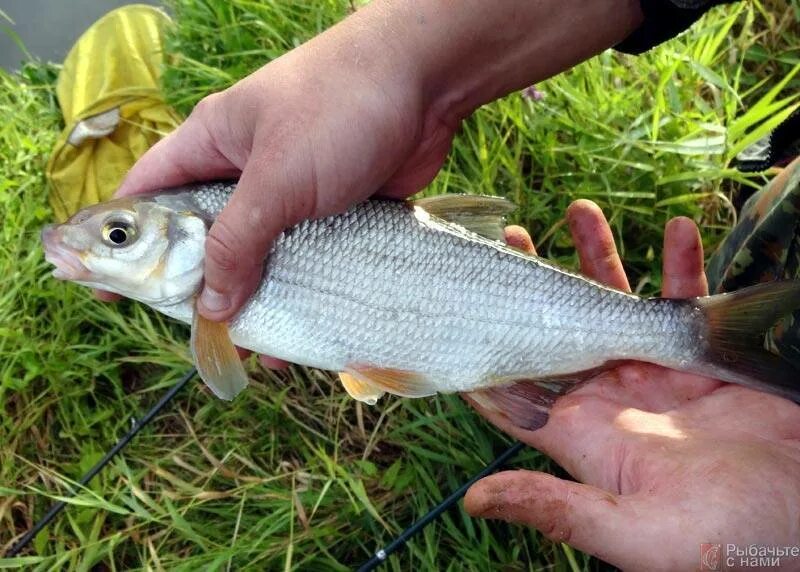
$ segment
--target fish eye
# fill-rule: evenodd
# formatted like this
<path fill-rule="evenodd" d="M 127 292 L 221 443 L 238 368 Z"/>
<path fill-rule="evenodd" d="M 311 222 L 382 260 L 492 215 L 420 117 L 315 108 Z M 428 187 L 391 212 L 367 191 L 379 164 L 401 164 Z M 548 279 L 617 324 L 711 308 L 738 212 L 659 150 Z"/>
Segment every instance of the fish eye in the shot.
<path fill-rule="evenodd" d="M 105 223 L 103 230 L 103 239 L 110 247 L 121 247 L 130 244 L 135 238 L 135 227 L 127 221 L 113 220 Z"/>

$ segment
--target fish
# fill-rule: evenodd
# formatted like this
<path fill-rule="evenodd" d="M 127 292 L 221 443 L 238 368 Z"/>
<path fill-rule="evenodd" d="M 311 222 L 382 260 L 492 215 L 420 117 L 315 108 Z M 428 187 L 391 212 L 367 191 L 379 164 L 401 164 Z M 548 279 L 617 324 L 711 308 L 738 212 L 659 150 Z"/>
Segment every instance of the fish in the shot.
<path fill-rule="evenodd" d="M 194 309 L 202 286 L 205 239 L 211 226 L 230 198 L 236 183 L 215 181 L 113 200 L 84 208 L 64 223 L 42 229 L 45 259 L 54 265 L 53 277 L 133 298 L 166 315 L 191 325 L 190 347 L 200 376 L 216 396 L 230 401 L 247 386 L 247 377 L 234 345 L 309 367 L 337 372 L 346 391 L 355 399 L 373 405 L 386 393 L 413 398 L 456 392 L 468 393 L 479 404 L 503 415 L 520 428 L 535 429 L 545 424 L 554 401 L 581 384 L 588 376 L 622 361 L 636 360 L 716 378 L 800 401 L 800 371 L 763 348 L 764 331 L 800 305 L 800 280 L 775 281 L 726 294 L 680 300 L 642 297 L 612 288 L 504 244 L 502 226 L 515 205 L 498 196 L 444 195 L 412 201 L 369 199 L 337 215 L 302 222 L 279 235 L 265 259 L 262 278 L 256 292 L 227 324 L 211 322 Z"/>

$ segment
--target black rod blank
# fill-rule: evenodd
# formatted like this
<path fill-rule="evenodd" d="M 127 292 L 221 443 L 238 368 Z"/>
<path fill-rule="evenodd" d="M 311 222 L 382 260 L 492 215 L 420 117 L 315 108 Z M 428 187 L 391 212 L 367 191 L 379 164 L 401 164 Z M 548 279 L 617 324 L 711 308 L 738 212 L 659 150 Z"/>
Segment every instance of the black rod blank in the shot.
<path fill-rule="evenodd" d="M 517 442 L 502 453 L 489 464 L 403 532 L 389 544 L 375 553 L 368 561 L 358 568 L 358 572 L 370 572 L 374 570 L 409 540 L 456 503 L 474 483 L 502 467 L 524 448 L 524 443 Z M 147 425 L 155 418 L 158 414 L 197 373 L 196 368 L 191 368 L 161 398 L 106 454 L 103 458 L 94 465 L 78 482 L 80 487 L 84 487 Z M 8 550 L 5 557 L 15 557 L 32 541 L 35 536 L 51 522 L 66 506 L 66 501 L 60 500 L 52 505 L 45 515 Z M 70 490 L 69 497 L 76 495 L 77 490 Z"/>
<path fill-rule="evenodd" d="M 457 502 L 465 495 L 467 491 L 474 483 L 499 469 L 519 453 L 524 447 L 523 443 L 517 442 L 502 453 L 483 469 L 437 505 L 421 518 L 404 531 L 389 544 L 375 553 L 370 559 L 358 568 L 356 572 L 371 572 L 379 566 L 393 553 L 403 546 L 410 539 Z"/>
<path fill-rule="evenodd" d="M 184 374 L 142 418 L 134 423 L 132 428 L 107 452 L 105 456 L 92 467 L 78 482 L 80 487 L 84 487 L 138 434 L 141 429 L 151 422 L 154 418 L 198 372 L 193 368 Z M 31 542 L 34 537 L 58 515 L 66 506 L 66 501 L 60 500 L 51 506 L 45 515 L 8 550 L 5 557 L 14 557 Z M 67 496 L 71 497 L 78 493 L 72 489 Z"/>

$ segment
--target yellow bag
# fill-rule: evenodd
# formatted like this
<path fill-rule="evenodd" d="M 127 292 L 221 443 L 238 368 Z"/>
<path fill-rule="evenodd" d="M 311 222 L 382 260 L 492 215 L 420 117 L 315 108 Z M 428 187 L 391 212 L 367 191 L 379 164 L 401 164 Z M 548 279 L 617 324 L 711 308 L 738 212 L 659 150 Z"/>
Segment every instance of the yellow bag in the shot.
<path fill-rule="evenodd" d="M 144 5 L 130 5 L 112 11 L 93 24 L 78 40 L 67 55 L 57 83 L 57 94 L 65 122 L 65 127 L 49 160 L 47 174 L 51 187 L 50 202 L 58 219 L 62 221 L 84 206 L 109 199 L 113 194 L 134 162 L 151 146 L 180 123 L 181 119 L 165 102 L 159 88 L 159 80 L 163 57 L 163 28 L 171 20 L 163 11 Z"/>

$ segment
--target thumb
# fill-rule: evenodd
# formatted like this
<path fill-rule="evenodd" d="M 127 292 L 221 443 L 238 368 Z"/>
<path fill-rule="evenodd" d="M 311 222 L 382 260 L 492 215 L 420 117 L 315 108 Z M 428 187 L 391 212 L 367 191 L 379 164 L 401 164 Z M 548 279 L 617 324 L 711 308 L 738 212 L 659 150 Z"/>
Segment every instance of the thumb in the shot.
<path fill-rule="evenodd" d="M 234 316 L 256 289 L 263 273 L 263 265 L 271 244 L 284 229 L 297 223 L 310 215 L 313 208 L 315 193 L 313 186 L 305 186 L 287 176 L 280 176 L 286 171 L 279 166 L 251 160 L 244 169 L 236 189 L 228 203 L 212 225 L 206 238 L 204 276 L 204 287 L 200 297 L 198 307 L 203 316 L 214 321 L 225 321 Z M 307 192 L 293 191 L 299 188 Z"/>
<path fill-rule="evenodd" d="M 465 509 L 471 516 L 499 519 L 536 528 L 551 540 L 567 543 L 581 550 L 588 552 L 614 564 L 627 561 L 630 556 L 625 545 L 635 533 L 635 520 L 624 498 L 591 486 L 563 480 L 544 473 L 522 470 L 503 472 L 484 478 L 470 488 L 465 498 Z"/>

